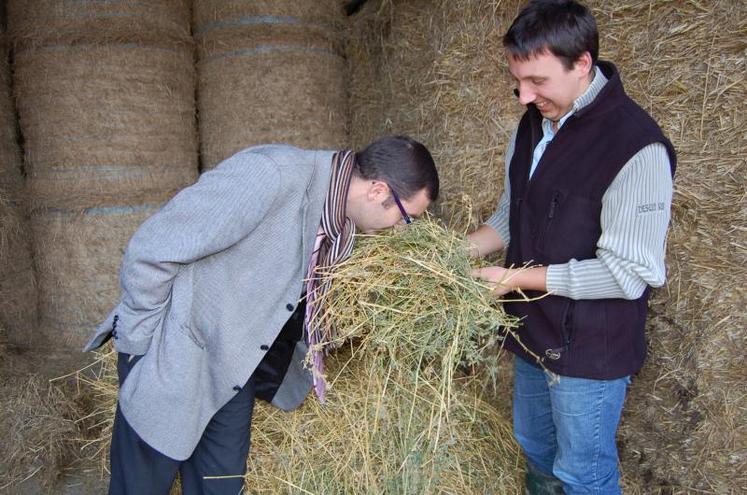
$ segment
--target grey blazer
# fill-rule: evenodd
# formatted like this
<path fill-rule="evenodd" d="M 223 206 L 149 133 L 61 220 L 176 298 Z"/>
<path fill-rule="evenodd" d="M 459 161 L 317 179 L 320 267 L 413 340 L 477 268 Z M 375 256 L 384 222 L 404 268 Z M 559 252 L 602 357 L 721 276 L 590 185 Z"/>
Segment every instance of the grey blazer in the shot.
<path fill-rule="evenodd" d="M 202 175 L 196 184 L 184 189 L 138 228 L 126 248 L 120 276 L 122 299 L 96 331 L 84 350 L 96 349 L 112 334 L 116 351 L 142 356 L 120 388 L 119 403 L 124 416 L 140 437 L 159 452 L 180 461 L 190 457 L 210 419 L 247 381 L 298 304 L 330 179 L 332 151 L 308 151 L 288 146 L 272 145 L 245 149 Z M 298 344 L 289 369 L 272 403 L 286 410 L 299 406 L 311 387 L 311 374 L 301 365 L 307 349 L 303 341 Z"/>

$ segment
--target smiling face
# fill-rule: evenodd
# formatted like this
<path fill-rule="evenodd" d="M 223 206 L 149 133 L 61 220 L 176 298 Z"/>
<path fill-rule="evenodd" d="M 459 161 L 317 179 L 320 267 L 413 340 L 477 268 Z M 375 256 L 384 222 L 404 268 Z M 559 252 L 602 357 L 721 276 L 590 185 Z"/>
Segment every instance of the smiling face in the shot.
<path fill-rule="evenodd" d="M 554 122 L 558 121 L 570 111 L 575 100 L 585 92 L 591 81 L 590 75 L 592 67 L 591 56 L 587 51 L 576 61 L 570 70 L 565 67 L 560 59 L 548 51 L 544 51 L 525 60 L 516 57 L 509 53 L 508 58 L 509 71 L 516 82 L 519 93 L 519 100 L 522 105 L 535 104 L 542 116 Z"/>

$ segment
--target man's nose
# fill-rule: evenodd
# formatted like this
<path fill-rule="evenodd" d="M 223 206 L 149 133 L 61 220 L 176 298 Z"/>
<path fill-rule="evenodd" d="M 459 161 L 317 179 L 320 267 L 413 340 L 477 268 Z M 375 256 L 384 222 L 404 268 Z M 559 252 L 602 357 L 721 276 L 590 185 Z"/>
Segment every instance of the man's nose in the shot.
<path fill-rule="evenodd" d="M 525 105 L 533 102 L 536 98 L 536 94 L 525 87 L 520 87 L 516 91 L 520 104 Z"/>

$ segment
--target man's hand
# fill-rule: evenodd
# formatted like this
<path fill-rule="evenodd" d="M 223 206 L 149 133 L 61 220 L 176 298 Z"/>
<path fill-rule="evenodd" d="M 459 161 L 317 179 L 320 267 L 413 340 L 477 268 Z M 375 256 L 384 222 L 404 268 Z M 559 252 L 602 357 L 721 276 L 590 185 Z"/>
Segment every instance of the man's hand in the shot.
<path fill-rule="evenodd" d="M 508 280 L 509 269 L 496 266 L 474 269 L 471 276 L 487 281 L 492 288 L 495 295 L 501 296 L 514 290 L 510 285 Z"/>
<path fill-rule="evenodd" d="M 546 291 L 546 279 L 547 267 L 538 267 L 515 269 L 509 269 L 497 266 L 492 266 L 473 270 L 472 275 L 477 278 L 484 280 L 495 286 L 493 290 L 497 296 L 501 296 L 507 293 L 518 289 L 529 290 Z"/>
<path fill-rule="evenodd" d="M 467 235 L 467 240 L 469 244 L 469 253 L 471 257 L 483 257 L 489 254 L 504 248 L 505 246 L 504 242 L 495 230 L 486 224 L 483 224 L 475 231 Z"/>

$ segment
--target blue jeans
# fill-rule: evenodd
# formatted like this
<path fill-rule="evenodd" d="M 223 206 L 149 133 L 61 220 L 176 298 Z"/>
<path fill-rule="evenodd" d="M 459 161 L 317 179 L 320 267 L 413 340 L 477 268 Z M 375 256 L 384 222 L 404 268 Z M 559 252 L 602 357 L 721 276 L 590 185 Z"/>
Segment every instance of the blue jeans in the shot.
<path fill-rule="evenodd" d="M 596 380 L 562 376 L 555 382 L 541 369 L 515 356 L 513 412 L 514 434 L 532 469 L 562 482 L 563 491 L 568 494 L 620 494 L 617 450 L 615 440 L 616 432 L 630 378 L 627 376 L 612 380 Z"/>

